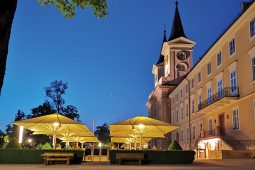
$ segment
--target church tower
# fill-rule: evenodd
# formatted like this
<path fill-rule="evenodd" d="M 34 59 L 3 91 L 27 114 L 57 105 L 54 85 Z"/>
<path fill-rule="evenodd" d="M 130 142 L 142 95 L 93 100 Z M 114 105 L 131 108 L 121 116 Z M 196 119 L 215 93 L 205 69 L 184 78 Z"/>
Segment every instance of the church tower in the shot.
<path fill-rule="evenodd" d="M 185 77 L 186 74 L 191 70 L 192 66 L 192 55 L 194 44 L 196 43 L 186 37 L 183 27 L 178 7 L 178 2 L 176 2 L 175 12 L 171 32 L 170 36 L 167 40 L 166 33 L 166 29 L 164 32 L 163 40 L 159 57 L 157 63 L 153 65 L 152 73 L 154 74 L 154 83 L 155 87 L 149 96 L 146 106 L 149 111 L 149 117 L 171 123 L 171 102 L 169 98 L 169 95 L 175 88 Z M 167 140 L 162 140 L 156 139 L 152 141 L 152 145 L 166 149 L 171 141 Z"/>
<path fill-rule="evenodd" d="M 192 67 L 192 63 L 193 55 L 192 56 L 193 48 L 195 44 L 196 43 L 186 37 L 183 27 L 178 7 L 178 2 L 176 2 L 175 14 L 174 17 L 170 36 L 167 42 L 166 39 L 166 33 L 164 30 L 164 37 L 162 45 L 160 57 L 158 61 L 154 66 L 153 64 L 153 72 L 155 79 L 155 87 L 160 84 L 164 83 L 166 81 L 170 81 L 178 78 L 184 75 L 190 71 Z M 160 80 L 161 77 L 164 77 L 161 81 Z M 162 72 L 162 68 L 164 69 Z M 161 74 L 164 73 L 163 75 Z"/>

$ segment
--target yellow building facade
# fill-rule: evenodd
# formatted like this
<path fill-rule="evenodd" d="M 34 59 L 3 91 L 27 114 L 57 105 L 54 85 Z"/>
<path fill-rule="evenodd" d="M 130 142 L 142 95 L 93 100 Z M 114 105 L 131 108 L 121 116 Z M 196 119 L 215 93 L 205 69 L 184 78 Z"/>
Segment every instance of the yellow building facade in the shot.
<path fill-rule="evenodd" d="M 168 102 L 169 102 L 167 116 L 162 116 L 171 119 L 166 121 L 179 126 L 179 128 L 171 134 L 171 141 L 178 140 L 183 149 L 191 149 L 197 151 L 197 158 L 220 158 L 229 157 L 229 151 L 255 151 L 255 3 L 251 2 L 247 7 L 225 32 L 216 41 L 200 59 L 197 64 L 186 73 L 174 79 L 181 79 L 174 83 L 170 83 L 167 90 Z M 147 106 L 150 111 L 149 116 L 153 117 L 151 110 L 153 105 L 152 96 L 156 96 L 153 91 L 148 100 Z M 155 89 L 160 88 L 163 79 L 169 79 L 167 75 L 163 75 L 159 81 L 155 83 Z M 192 44 L 191 53 L 195 42 L 189 42 Z M 163 48 L 161 53 L 162 55 L 166 55 Z M 170 42 L 165 42 L 163 47 L 168 43 Z M 153 111 L 160 113 L 160 110 Z M 181 51 L 184 49 L 175 49 Z"/>

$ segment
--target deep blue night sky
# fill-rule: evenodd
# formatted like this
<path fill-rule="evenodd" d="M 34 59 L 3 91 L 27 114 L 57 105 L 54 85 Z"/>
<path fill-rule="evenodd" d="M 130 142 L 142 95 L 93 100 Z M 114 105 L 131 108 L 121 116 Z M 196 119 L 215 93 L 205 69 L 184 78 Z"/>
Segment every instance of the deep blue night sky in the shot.
<path fill-rule="evenodd" d="M 174 0 L 108 0 L 109 8 L 109 16 L 104 19 L 99 19 L 93 16 L 91 9 L 80 10 L 73 20 L 66 19 L 53 7 L 42 7 L 34 0 L 20 0 L 17 9 L 10 42 L 6 76 L 2 93 L 0 97 L 0 129 L 4 130 L 6 125 L 13 121 L 14 116 L 18 109 L 30 114 L 31 108 L 43 103 L 45 99 L 44 88 L 53 80 L 62 80 L 69 83 L 69 88 L 65 96 L 66 104 L 71 104 L 77 106 L 82 120 L 91 130 L 93 117 L 98 126 L 104 122 L 111 123 L 138 115 L 147 115 L 145 104 L 149 94 L 153 87 L 152 65 L 157 61 L 163 36 L 163 24 L 167 25 L 167 32 L 169 36 L 175 7 Z M 199 0 L 180 0 L 179 8 L 186 36 L 197 43 L 194 50 L 194 63 L 198 60 L 212 43 L 233 20 L 240 12 L 241 8 L 240 4 L 242 0 L 215 0 L 211 1 Z"/>

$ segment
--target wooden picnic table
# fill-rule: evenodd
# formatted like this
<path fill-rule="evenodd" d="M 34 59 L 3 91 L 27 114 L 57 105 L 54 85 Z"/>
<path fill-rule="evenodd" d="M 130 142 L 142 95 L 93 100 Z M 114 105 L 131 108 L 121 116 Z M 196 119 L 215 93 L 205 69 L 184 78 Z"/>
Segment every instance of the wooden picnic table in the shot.
<path fill-rule="evenodd" d="M 122 161 L 127 160 L 137 160 L 139 161 L 139 165 L 141 165 L 142 161 L 143 159 L 144 161 L 144 153 L 116 153 L 116 159 L 119 160 L 119 164 L 123 163 L 122 162 Z"/>
<path fill-rule="evenodd" d="M 70 165 L 70 160 L 73 159 L 74 155 L 74 153 L 62 152 L 47 152 L 43 154 L 42 155 L 44 160 L 44 164 L 47 165 L 49 165 L 49 163 L 64 161 L 66 161 L 67 165 Z"/>

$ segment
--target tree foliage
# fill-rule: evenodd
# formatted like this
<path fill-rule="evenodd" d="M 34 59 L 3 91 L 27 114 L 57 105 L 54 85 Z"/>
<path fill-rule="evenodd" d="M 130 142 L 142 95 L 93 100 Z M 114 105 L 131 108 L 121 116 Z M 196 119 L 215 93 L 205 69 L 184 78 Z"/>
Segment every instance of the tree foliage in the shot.
<path fill-rule="evenodd" d="M 106 0 L 36 0 L 43 6 L 49 5 L 53 5 L 67 18 L 73 18 L 77 11 L 77 8 L 79 8 L 83 9 L 87 7 L 92 7 L 95 16 L 100 17 L 104 17 L 107 15 L 107 11 L 106 11 L 108 7 Z"/>
<path fill-rule="evenodd" d="M 68 88 L 68 83 L 66 82 L 56 80 L 52 82 L 51 81 L 50 86 L 45 87 L 45 92 L 46 96 L 52 100 L 51 107 L 52 105 L 52 109 L 57 111 L 58 113 L 63 115 L 72 119 L 76 119 L 78 122 L 80 116 L 76 107 L 72 105 L 67 105 L 66 107 L 64 106 L 65 102 L 63 95 L 65 94 Z M 49 102 L 48 103 L 49 105 Z"/>
<path fill-rule="evenodd" d="M 101 126 L 97 126 L 97 128 L 95 132 L 94 133 L 95 135 L 99 140 L 101 142 L 104 144 L 109 144 L 110 142 L 110 132 L 109 127 L 107 123 L 105 123 Z"/>
<path fill-rule="evenodd" d="M 62 112 L 63 115 L 71 119 L 78 121 L 81 121 L 79 120 L 80 116 L 76 107 L 72 105 L 68 105 L 65 107 L 63 107 Z"/>
<path fill-rule="evenodd" d="M 180 147 L 179 143 L 175 140 L 169 145 L 168 150 L 175 151 L 182 150 L 181 145 Z"/>
<path fill-rule="evenodd" d="M 9 141 L 6 145 L 6 148 L 10 148 L 21 149 L 21 146 L 18 141 L 14 136 L 12 139 L 11 137 Z"/>
<path fill-rule="evenodd" d="M 64 103 L 65 105 L 65 101 L 63 97 L 68 87 L 68 84 L 63 82 L 64 81 L 58 81 L 56 80 L 52 82 L 51 81 L 50 86 L 46 87 L 45 88 L 45 92 L 46 96 L 52 100 L 52 105 L 53 105 L 55 110 L 59 113 L 61 113 L 63 108 Z"/>
<path fill-rule="evenodd" d="M 45 101 L 43 104 L 38 106 L 31 109 L 32 110 L 31 114 L 26 117 L 28 118 L 33 118 L 35 117 L 47 115 L 55 113 L 56 111 L 51 105 L 48 101 Z"/>
<path fill-rule="evenodd" d="M 0 148 L 2 148 L 4 144 L 4 137 L 6 134 L 2 131 L 0 129 Z"/>

